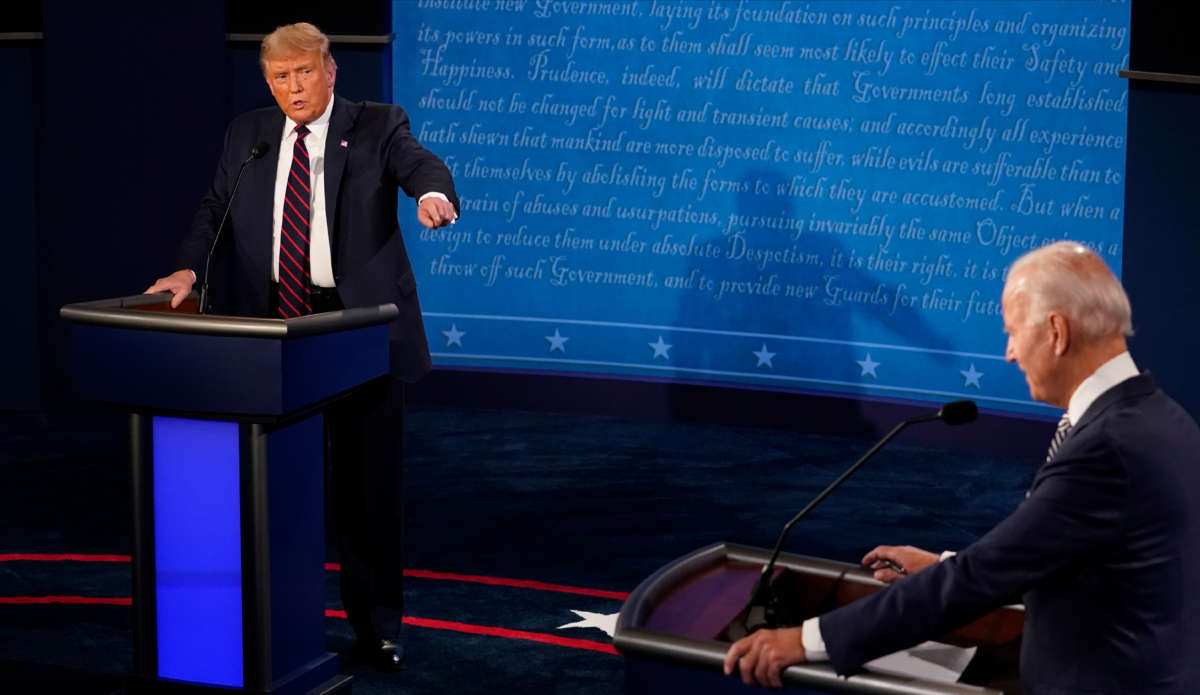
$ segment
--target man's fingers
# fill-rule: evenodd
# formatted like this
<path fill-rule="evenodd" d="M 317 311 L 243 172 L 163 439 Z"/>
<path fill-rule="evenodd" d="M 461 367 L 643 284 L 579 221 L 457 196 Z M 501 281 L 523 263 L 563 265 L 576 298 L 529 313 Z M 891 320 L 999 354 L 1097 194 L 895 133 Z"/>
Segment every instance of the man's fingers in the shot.
<path fill-rule="evenodd" d="M 418 211 L 419 220 L 426 226 L 432 228 L 439 227 L 454 221 L 455 215 L 453 207 L 449 202 L 436 198 L 431 197 L 422 202 L 419 206 Z"/>
<path fill-rule="evenodd" d="M 781 665 L 776 667 L 769 667 L 767 675 L 768 679 L 767 683 L 774 688 L 783 688 L 782 677 L 782 672 L 784 667 Z"/>
<path fill-rule="evenodd" d="M 896 547 L 892 546 L 880 545 L 870 551 L 862 558 L 862 566 L 872 567 L 881 562 L 888 560 L 897 560 L 896 553 Z"/>
<path fill-rule="evenodd" d="M 759 650 L 755 664 L 754 673 L 754 683 L 761 685 L 766 685 L 773 684 L 771 670 L 771 659 L 769 658 L 768 649 L 765 647 Z"/>
<path fill-rule="evenodd" d="M 739 660 L 739 664 L 741 679 L 746 685 L 755 685 L 754 674 L 754 670 L 756 666 L 756 652 L 750 651 Z"/>
<path fill-rule="evenodd" d="M 429 228 L 437 228 L 440 224 L 434 213 L 429 206 L 422 206 L 419 211 L 418 217 L 422 224 Z"/>
<path fill-rule="evenodd" d="M 724 663 L 724 674 L 731 675 L 738 664 L 740 658 L 745 654 L 748 649 L 748 637 L 733 643 L 727 652 Z"/>
<path fill-rule="evenodd" d="M 877 569 L 873 574 L 875 580 L 885 583 L 891 583 L 899 579 L 902 575 L 895 571 L 889 568 Z"/>

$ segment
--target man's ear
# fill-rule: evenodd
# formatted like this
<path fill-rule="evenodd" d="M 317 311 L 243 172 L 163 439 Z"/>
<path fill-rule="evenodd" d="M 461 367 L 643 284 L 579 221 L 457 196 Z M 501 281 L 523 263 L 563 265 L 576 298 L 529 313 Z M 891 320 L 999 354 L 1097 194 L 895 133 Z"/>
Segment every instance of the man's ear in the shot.
<path fill-rule="evenodd" d="M 1070 346 L 1071 340 L 1070 325 L 1066 317 L 1056 312 L 1050 312 L 1047 317 L 1047 322 L 1050 328 L 1055 355 L 1060 357 L 1066 354 Z"/>

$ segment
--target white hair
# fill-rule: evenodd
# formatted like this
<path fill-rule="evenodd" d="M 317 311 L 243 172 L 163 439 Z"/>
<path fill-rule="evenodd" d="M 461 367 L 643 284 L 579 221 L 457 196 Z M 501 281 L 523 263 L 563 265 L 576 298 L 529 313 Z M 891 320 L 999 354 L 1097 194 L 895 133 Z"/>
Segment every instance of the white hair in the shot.
<path fill-rule="evenodd" d="M 1082 244 L 1070 241 L 1060 241 L 1026 253 L 1010 266 L 1005 292 L 1022 293 L 1028 301 L 1027 319 L 1032 325 L 1044 321 L 1050 312 L 1057 312 L 1065 316 L 1086 342 L 1118 335 L 1132 335 L 1131 307 L 1125 291 L 1113 273 L 1099 256 Z"/>

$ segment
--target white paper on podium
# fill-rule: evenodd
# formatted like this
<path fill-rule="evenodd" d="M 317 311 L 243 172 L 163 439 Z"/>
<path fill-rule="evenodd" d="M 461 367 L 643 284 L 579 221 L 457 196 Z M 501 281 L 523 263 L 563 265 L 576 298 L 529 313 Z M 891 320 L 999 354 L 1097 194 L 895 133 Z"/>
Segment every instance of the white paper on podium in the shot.
<path fill-rule="evenodd" d="M 957 682 L 976 652 L 976 647 L 966 648 L 928 641 L 914 647 L 881 657 L 865 664 L 864 668 L 873 672 L 947 683 Z"/>

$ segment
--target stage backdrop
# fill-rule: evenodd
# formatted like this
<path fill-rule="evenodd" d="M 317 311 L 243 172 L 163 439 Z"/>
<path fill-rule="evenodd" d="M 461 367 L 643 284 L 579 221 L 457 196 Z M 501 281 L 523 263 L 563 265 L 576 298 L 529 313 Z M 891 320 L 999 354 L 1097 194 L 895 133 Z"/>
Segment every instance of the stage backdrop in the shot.
<path fill-rule="evenodd" d="M 1000 300 L 1005 269 L 1021 252 L 1064 237 L 1085 242 L 1120 272 L 1127 90 L 1117 71 L 1129 67 L 1127 2 L 776 2 L 765 0 L 419 0 L 394 2 L 394 99 L 408 110 L 415 136 L 451 166 L 463 204 L 462 221 L 441 231 L 417 228 L 409 202 L 401 205 L 437 366 L 577 372 L 935 401 L 966 396 L 994 409 L 1046 413 L 1031 401 L 1019 369 L 1005 362 Z"/>

